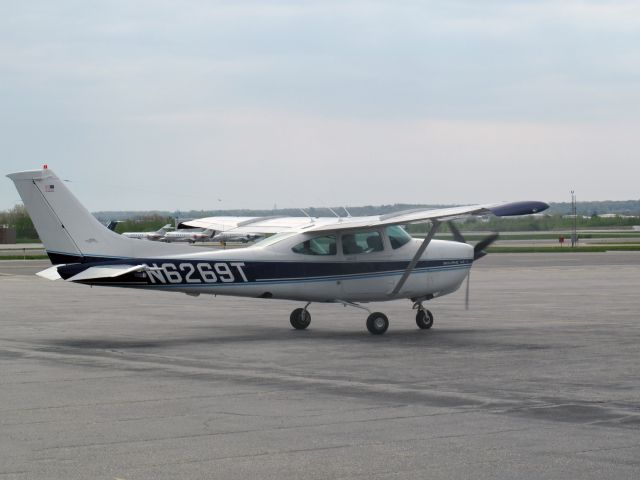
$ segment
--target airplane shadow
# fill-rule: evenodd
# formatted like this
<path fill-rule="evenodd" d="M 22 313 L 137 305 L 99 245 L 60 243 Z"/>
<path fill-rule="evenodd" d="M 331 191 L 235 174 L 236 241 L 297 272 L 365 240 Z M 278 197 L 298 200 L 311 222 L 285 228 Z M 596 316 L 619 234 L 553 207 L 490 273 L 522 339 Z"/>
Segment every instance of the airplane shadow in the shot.
<path fill-rule="evenodd" d="M 139 338 L 95 337 L 51 339 L 45 342 L 52 347 L 83 350 L 117 350 L 158 349 L 194 345 L 245 345 L 253 343 L 266 345 L 271 344 L 279 344 L 285 347 L 301 344 L 312 346 L 320 342 L 330 345 L 369 345 L 380 347 L 420 346 L 446 348 L 509 348 L 540 349 L 546 346 L 529 341 L 520 342 L 512 338 L 501 338 L 515 330 L 506 328 L 498 328 L 484 329 L 480 328 L 458 329 L 435 328 L 430 330 L 389 330 L 385 335 L 375 336 L 363 330 L 343 331 L 330 331 L 311 329 L 300 331 L 284 327 L 257 326 L 253 327 L 241 326 L 225 326 L 223 327 L 210 327 L 213 332 L 209 335 L 185 335 L 181 337 L 163 338 Z M 524 339 L 523 331 L 517 337 Z"/>

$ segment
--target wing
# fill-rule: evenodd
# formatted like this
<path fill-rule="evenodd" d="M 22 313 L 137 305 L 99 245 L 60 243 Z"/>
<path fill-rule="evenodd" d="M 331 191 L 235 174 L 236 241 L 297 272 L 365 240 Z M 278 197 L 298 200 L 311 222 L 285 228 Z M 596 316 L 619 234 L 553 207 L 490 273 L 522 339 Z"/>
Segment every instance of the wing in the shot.
<path fill-rule="evenodd" d="M 535 201 L 523 201 L 517 202 L 466 206 L 437 209 L 422 209 L 397 212 L 385 215 L 370 217 L 354 217 L 339 219 L 330 219 L 334 222 L 321 225 L 317 225 L 304 229 L 304 231 L 314 232 L 331 231 L 397 225 L 401 225 L 431 221 L 444 221 L 473 216 L 493 214 L 497 216 L 514 216 L 538 213 L 547 209 L 549 205 L 543 202 Z"/>
<path fill-rule="evenodd" d="M 493 214 L 499 216 L 525 215 L 544 211 L 550 206 L 546 203 L 537 201 L 516 202 L 466 206 L 437 209 L 419 209 L 403 211 L 378 216 L 356 217 L 318 217 L 314 218 L 304 217 L 210 217 L 183 222 L 187 226 L 212 229 L 221 232 L 231 232 L 240 234 L 253 233 L 262 233 L 267 234 L 288 231 L 301 231 L 316 232 L 363 228 L 426 222 L 435 220 L 444 221 L 476 215 L 484 215 Z"/>
<path fill-rule="evenodd" d="M 234 234 L 259 233 L 267 234 L 278 233 L 286 231 L 295 231 L 317 225 L 322 225 L 336 222 L 336 217 L 318 217 L 314 218 L 306 217 L 296 217 L 273 216 L 269 217 L 209 217 L 183 222 L 182 224 L 187 226 L 212 229 L 218 232 L 233 232 Z"/>

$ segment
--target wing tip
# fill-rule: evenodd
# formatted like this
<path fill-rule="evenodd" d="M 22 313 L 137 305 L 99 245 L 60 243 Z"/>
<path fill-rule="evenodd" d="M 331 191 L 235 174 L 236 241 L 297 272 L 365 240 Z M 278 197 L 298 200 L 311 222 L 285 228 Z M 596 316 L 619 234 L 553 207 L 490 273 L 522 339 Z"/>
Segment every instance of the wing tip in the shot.
<path fill-rule="evenodd" d="M 495 216 L 510 216 L 527 215 L 539 213 L 549 208 L 547 203 L 539 201 L 521 201 L 517 202 L 512 202 L 488 208 Z"/>

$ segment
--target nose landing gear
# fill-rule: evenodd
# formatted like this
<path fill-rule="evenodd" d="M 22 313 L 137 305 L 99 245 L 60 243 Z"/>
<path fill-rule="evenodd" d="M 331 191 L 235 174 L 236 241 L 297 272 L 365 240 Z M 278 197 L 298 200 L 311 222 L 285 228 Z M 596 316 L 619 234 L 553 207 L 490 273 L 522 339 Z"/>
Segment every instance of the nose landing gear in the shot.
<path fill-rule="evenodd" d="M 429 310 L 424 308 L 421 302 L 415 302 L 412 308 L 417 310 L 416 317 L 416 323 L 419 329 L 429 329 L 433 326 L 434 320 L 433 314 Z"/>

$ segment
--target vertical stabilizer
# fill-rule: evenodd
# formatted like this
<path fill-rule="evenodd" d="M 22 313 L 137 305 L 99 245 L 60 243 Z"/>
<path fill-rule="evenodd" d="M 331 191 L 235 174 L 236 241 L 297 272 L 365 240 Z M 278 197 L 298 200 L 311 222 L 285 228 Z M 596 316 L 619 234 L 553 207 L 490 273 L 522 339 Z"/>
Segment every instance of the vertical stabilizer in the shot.
<path fill-rule="evenodd" d="M 98 261 L 102 259 L 117 258 L 147 257 L 186 253 L 194 253 L 193 249 L 151 242 L 141 242 L 123 237 L 104 226 L 84 207 L 52 170 L 46 167 L 42 169 L 15 173 L 7 175 L 15 184 L 17 189 L 49 256 L 54 264 L 63 263 Z"/>

